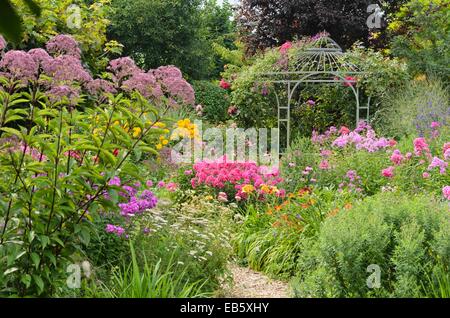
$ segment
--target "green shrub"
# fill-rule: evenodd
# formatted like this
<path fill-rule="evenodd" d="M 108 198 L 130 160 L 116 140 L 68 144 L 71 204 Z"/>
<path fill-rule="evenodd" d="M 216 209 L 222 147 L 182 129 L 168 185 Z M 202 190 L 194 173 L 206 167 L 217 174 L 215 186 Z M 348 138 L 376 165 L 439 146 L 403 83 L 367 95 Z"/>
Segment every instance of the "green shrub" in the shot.
<path fill-rule="evenodd" d="M 370 297 L 374 296 L 391 297 L 419 297 L 424 295 L 423 283 L 430 288 L 426 279 L 427 275 L 431 275 L 434 269 L 443 265 L 448 268 L 449 263 L 450 239 L 448 207 L 427 195 L 410 196 L 388 193 L 381 193 L 363 201 L 352 209 L 326 221 L 323 225 L 317 239 L 305 242 L 305 249 L 298 263 L 298 274 L 294 284 L 297 297 Z M 381 285 L 379 289 L 368 289 L 367 281 L 370 274 L 366 271 L 371 264 L 377 264 L 381 269 Z"/>
<path fill-rule="evenodd" d="M 442 0 L 410 0 L 405 2 L 398 12 L 394 15 L 389 26 L 389 29 L 394 37 L 391 44 L 393 54 L 402 58 L 406 58 L 410 72 L 414 74 L 422 74 L 426 73 L 438 75 L 442 80 L 449 81 L 450 67 L 449 53 L 450 33 L 450 5 L 448 1 Z"/>
<path fill-rule="evenodd" d="M 230 106 L 230 97 L 228 91 L 222 88 L 217 84 L 207 81 L 195 81 L 193 84 L 196 96 L 196 103 L 203 106 L 203 117 L 212 123 L 221 123 L 226 121 L 229 119 L 228 110 Z"/>

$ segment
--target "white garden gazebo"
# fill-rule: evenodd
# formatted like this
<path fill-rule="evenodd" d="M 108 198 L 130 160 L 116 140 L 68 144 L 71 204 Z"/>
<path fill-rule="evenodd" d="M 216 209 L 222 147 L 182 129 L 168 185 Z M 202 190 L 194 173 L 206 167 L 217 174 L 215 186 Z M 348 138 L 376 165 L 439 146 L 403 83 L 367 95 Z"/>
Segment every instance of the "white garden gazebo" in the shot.
<path fill-rule="evenodd" d="M 335 41 L 328 37 L 323 36 L 314 40 L 306 49 L 300 50 L 295 56 L 289 56 L 288 65 L 285 70 L 276 70 L 259 74 L 258 82 L 271 83 L 274 87 L 274 91 L 278 112 L 278 127 L 281 134 L 286 134 L 283 140 L 287 143 L 278 149 L 285 149 L 289 146 L 291 137 L 291 113 L 292 107 L 299 103 L 295 94 L 302 89 L 303 84 L 311 84 L 346 85 L 351 89 L 355 98 L 356 108 L 356 120 L 358 124 L 362 120 L 369 121 L 370 111 L 370 96 L 367 101 L 367 105 L 362 106 L 360 100 L 360 88 L 351 79 L 361 76 L 362 74 L 355 65 L 343 61 L 342 57 L 345 54 L 342 49 Z M 280 97 L 280 94 L 284 96 L 283 102 Z"/>

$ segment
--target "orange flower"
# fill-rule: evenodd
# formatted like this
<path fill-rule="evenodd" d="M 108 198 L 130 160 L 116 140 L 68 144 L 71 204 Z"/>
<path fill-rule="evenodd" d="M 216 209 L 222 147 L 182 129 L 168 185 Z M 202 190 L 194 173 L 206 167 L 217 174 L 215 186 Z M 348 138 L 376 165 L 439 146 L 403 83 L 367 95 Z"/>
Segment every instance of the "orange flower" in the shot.
<path fill-rule="evenodd" d="M 281 226 L 281 223 L 278 221 L 274 222 L 272 225 L 272 227 L 276 227 L 274 228 L 279 227 Z"/>
<path fill-rule="evenodd" d="M 328 213 L 327 217 L 332 217 L 336 216 L 339 212 L 339 208 L 337 208 L 333 210 Z"/>
<path fill-rule="evenodd" d="M 351 203 L 346 203 L 344 207 L 344 209 L 349 210 L 353 208 L 351 207 L 353 207 Z"/>
<path fill-rule="evenodd" d="M 273 211 L 271 208 L 267 210 L 266 214 L 269 215 L 273 215 Z"/>
<path fill-rule="evenodd" d="M 303 196 L 312 192 L 311 189 L 306 187 L 307 188 L 304 188 L 300 190 L 299 189 L 298 195 L 299 197 L 303 197 Z"/>
<path fill-rule="evenodd" d="M 277 211 L 281 211 L 283 207 L 284 206 L 279 205 L 277 206 L 275 206 L 275 210 Z"/>
<path fill-rule="evenodd" d="M 289 219 L 288 215 L 287 214 L 283 214 L 281 217 L 281 219 L 285 220 L 283 221 L 288 221 Z"/>
<path fill-rule="evenodd" d="M 301 208 L 306 209 L 307 209 L 311 206 L 310 205 L 306 203 L 302 203 L 304 204 L 301 204 Z"/>

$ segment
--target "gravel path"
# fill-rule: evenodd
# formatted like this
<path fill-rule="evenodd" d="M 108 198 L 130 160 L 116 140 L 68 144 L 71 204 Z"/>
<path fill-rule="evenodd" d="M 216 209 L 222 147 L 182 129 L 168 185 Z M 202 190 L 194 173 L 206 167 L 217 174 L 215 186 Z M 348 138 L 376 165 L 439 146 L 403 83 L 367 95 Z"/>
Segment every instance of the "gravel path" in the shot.
<path fill-rule="evenodd" d="M 224 287 L 224 297 L 231 298 L 289 298 L 289 288 L 287 283 L 279 281 L 273 280 L 262 274 L 254 271 L 248 268 L 244 268 L 234 264 L 230 264 L 229 267 L 233 277 L 233 283 L 231 287 Z"/>

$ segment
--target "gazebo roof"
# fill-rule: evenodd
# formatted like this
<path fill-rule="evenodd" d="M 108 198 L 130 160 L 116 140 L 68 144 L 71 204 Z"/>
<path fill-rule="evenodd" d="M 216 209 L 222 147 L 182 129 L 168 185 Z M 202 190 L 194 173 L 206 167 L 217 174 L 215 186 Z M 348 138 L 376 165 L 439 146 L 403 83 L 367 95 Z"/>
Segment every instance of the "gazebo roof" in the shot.
<path fill-rule="evenodd" d="M 294 58 L 292 71 L 300 73 L 305 72 L 328 72 L 332 73 L 339 72 L 357 72 L 358 70 L 356 66 L 342 61 L 343 51 L 341 47 L 332 39 L 328 37 L 320 37 L 313 41 L 310 46 L 303 50 L 300 50 Z"/>
<path fill-rule="evenodd" d="M 287 62 L 281 69 L 278 65 L 274 65 L 274 69 L 270 72 L 260 73 L 263 79 L 273 82 L 283 82 L 287 81 L 311 83 L 333 83 L 342 81 L 347 76 L 357 75 L 361 73 L 356 65 L 350 63 L 343 60 L 344 53 L 342 49 L 334 40 L 327 36 L 322 36 L 314 38 L 302 48 L 298 49 L 294 54 L 290 54 Z"/>

